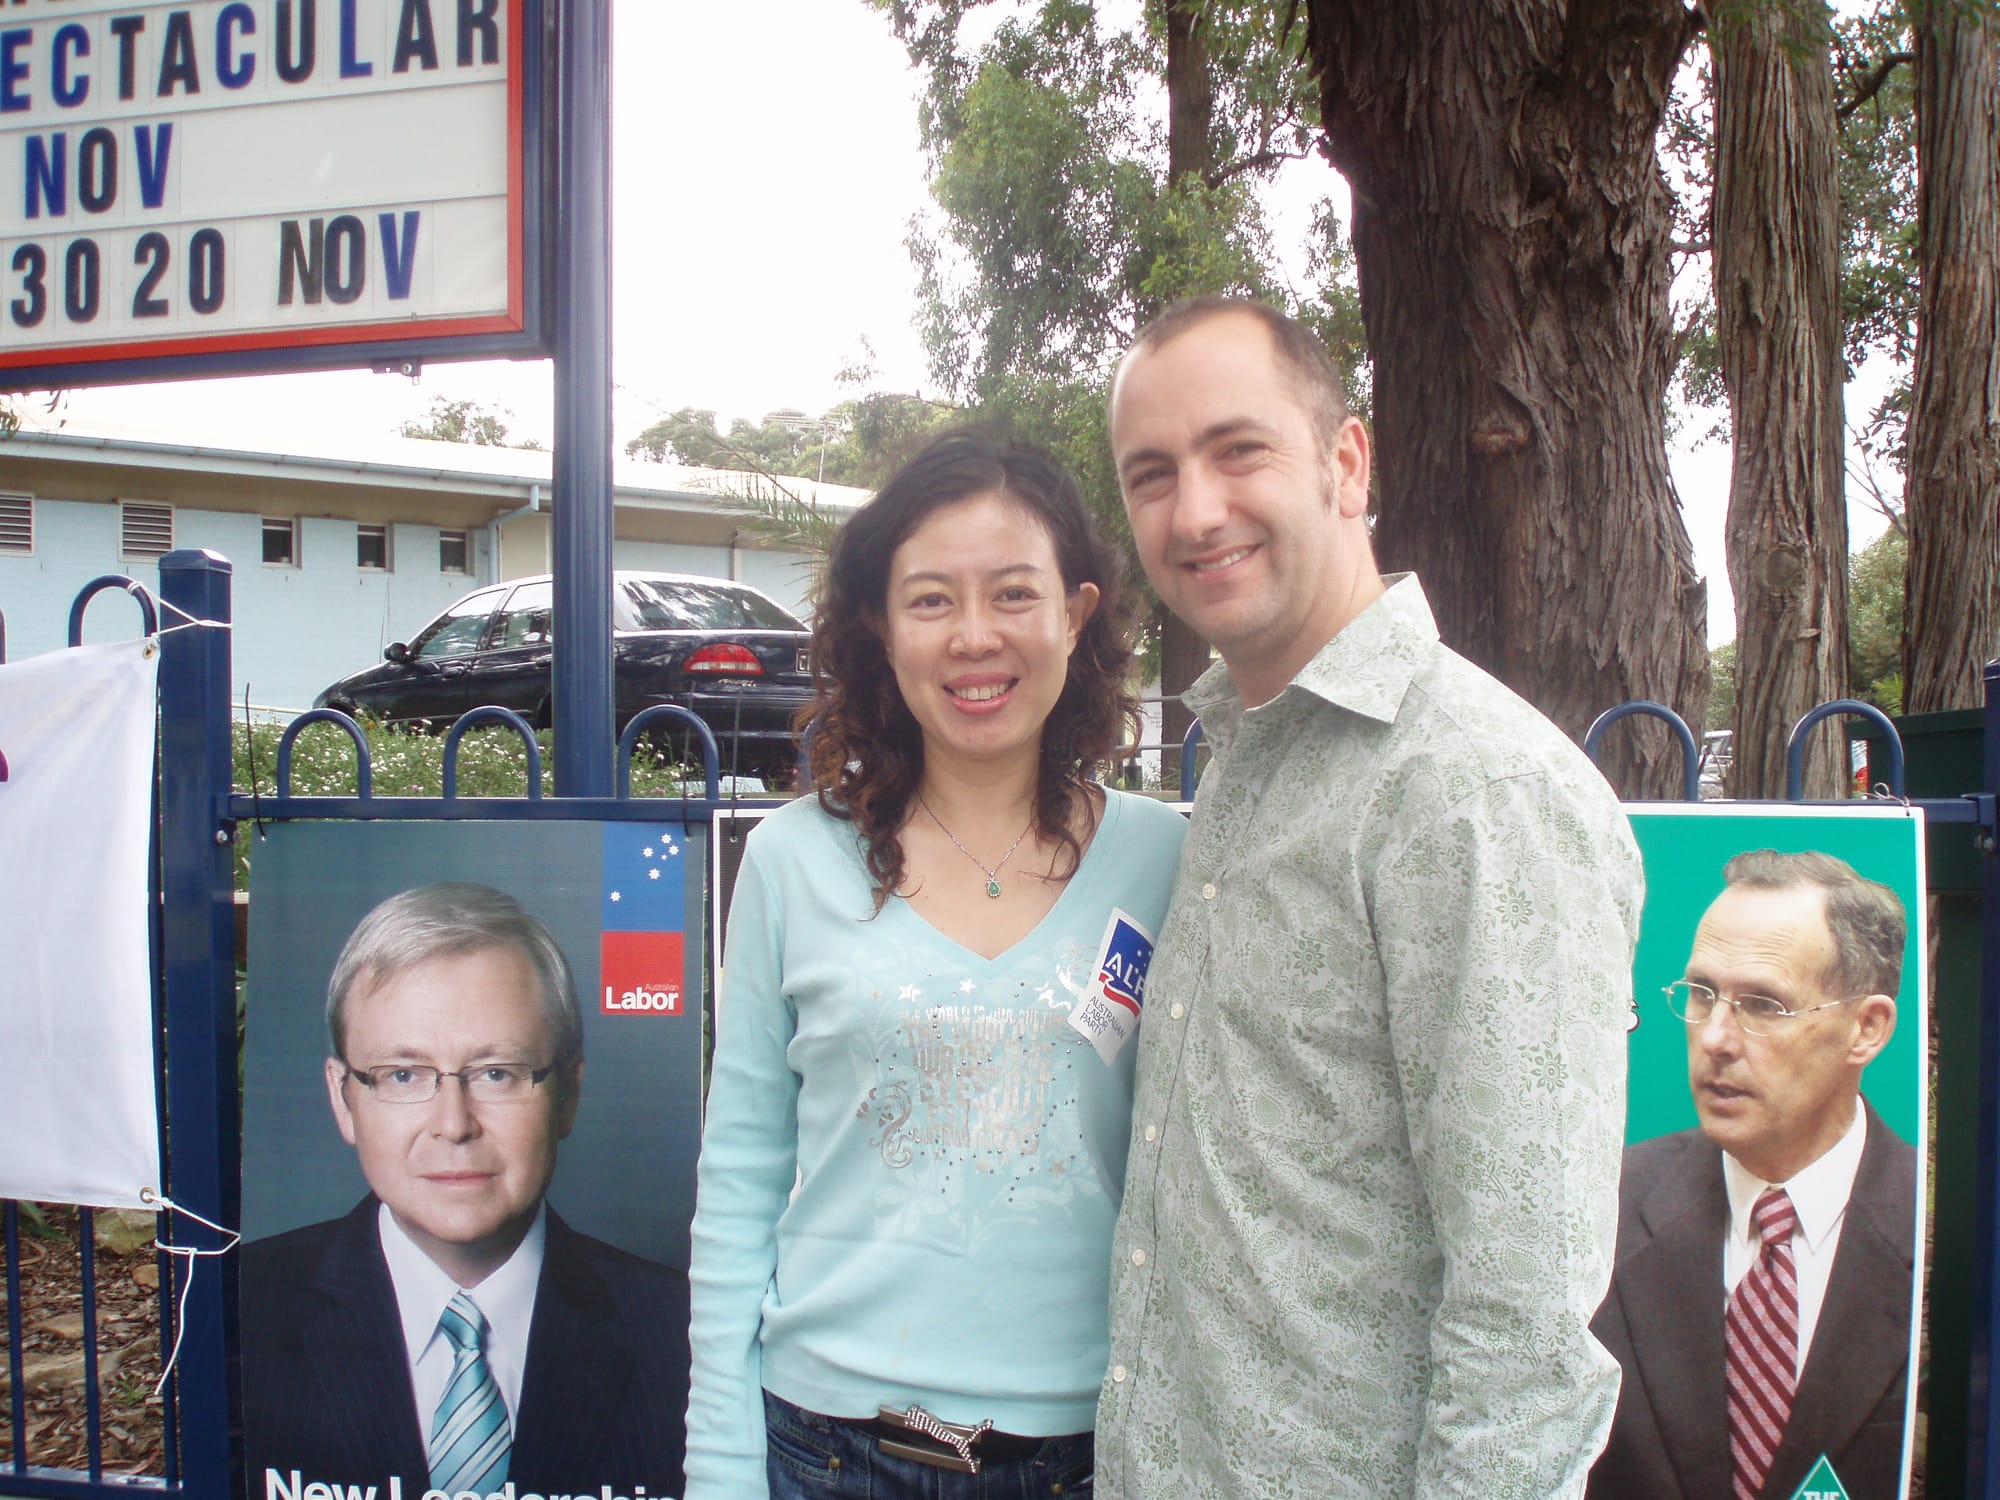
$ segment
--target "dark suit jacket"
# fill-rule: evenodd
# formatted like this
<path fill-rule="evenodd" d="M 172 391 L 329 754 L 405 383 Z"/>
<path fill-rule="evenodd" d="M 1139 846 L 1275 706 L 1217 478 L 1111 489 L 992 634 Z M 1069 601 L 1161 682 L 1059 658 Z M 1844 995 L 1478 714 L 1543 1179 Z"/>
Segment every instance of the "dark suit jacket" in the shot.
<path fill-rule="evenodd" d="M 1723 1323 L 1722 1254 L 1729 1210 L 1719 1149 L 1696 1129 L 1631 1145 L 1625 1152 L 1615 1267 L 1610 1290 L 1591 1327 L 1624 1369 L 1609 1445 L 1590 1475 L 1591 1500 L 1713 1500 L 1731 1493 Z M 1827 1455 L 1851 1500 L 1893 1500 L 1899 1490 L 1910 1333 L 1916 1169 L 1914 1148 L 1894 1135 L 1864 1101 L 1866 1136 L 1824 1301 L 1764 1496 L 1789 1500 L 1822 1453 Z"/>
<path fill-rule="evenodd" d="M 406 1500 L 428 1488 L 427 1417 L 417 1412 L 394 1292 L 377 1230 L 378 1201 L 371 1195 L 346 1216 L 247 1244 L 242 1251 L 240 1303 L 245 1449 L 250 1495 L 262 1500 L 264 1467 L 329 1482 L 386 1484 L 389 1474 L 401 1474 Z M 519 1493 L 593 1491 L 607 1482 L 626 1496 L 642 1483 L 649 1496 L 681 1494 L 689 1372 L 688 1291 L 685 1276 L 570 1229 L 551 1208 L 547 1216 L 546 1251 L 536 1295 L 508 1476 Z"/>

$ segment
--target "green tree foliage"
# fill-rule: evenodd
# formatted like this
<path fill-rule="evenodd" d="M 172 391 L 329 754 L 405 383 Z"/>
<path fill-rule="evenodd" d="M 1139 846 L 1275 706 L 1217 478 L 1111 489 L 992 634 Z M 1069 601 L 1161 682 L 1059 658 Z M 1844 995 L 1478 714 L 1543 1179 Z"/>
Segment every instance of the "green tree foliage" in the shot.
<path fill-rule="evenodd" d="M 1732 641 L 1716 647 L 1710 652 L 1711 690 L 1704 726 L 1708 731 L 1725 730 L 1732 728 L 1736 710 L 1736 644 Z"/>
<path fill-rule="evenodd" d="M 1906 537 L 1893 527 L 1851 558 L 1849 569 L 1848 677 L 1852 694 L 1894 716 L 1903 712 L 1902 652 L 1905 612 Z"/>
<path fill-rule="evenodd" d="M 625 445 L 627 454 L 694 467 L 747 471 L 774 477 L 799 477 L 874 489 L 931 437 L 960 417 L 959 409 L 912 394 L 872 392 L 841 403 L 816 418 L 792 408 L 771 412 L 757 425 L 738 417 L 723 434 L 712 410 L 686 407 L 656 421 Z"/>
<path fill-rule="evenodd" d="M 1889 0 L 1869 13 L 1836 18 L 1832 56 L 1840 127 L 1839 150 L 1842 233 L 1842 292 L 1846 353 L 1851 365 L 1873 354 L 1884 354 L 1902 364 L 1913 356 L 1917 310 L 1917 261 L 1916 146 L 1910 22 L 1901 0 Z"/>
<path fill-rule="evenodd" d="M 921 113 L 938 215 L 913 226 L 910 241 L 923 295 L 923 328 L 934 374 L 949 394 L 1056 442 L 1103 496 L 1109 489 L 1098 408 L 1115 361 L 1139 325 L 1175 299 L 1210 292 L 1251 292 L 1304 313 L 1352 365 L 1361 358 L 1360 317 L 1346 255 L 1329 241 L 1310 265 L 1320 281 L 1301 295 L 1282 281 L 1259 194 L 1278 164 L 1307 154 L 1317 125 L 1313 93 L 1276 4 L 1218 0 L 1198 6 L 1150 0 L 1137 23 L 1120 28 L 1083 0 L 1049 0 L 1019 7 L 977 42 L 965 22 L 985 0 L 869 0 L 884 13 L 928 80 Z M 1181 171 L 1171 159 L 1177 106 L 1206 126 Z M 1169 23 L 1176 5 L 1194 64 L 1170 78 Z M 1332 228 L 1331 213 L 1321 213 L 1317 234 Z"/>
<path fill-rule="evenodd" d="M 454 400 L 440 395 L 433 398 L 426 418 L 401 423 L 399 434 L 404 437 L 483 446 L 506 447 L 528 450 L 540 450 L 541 444 L 534 441 L 509 442 L 511 412 L 469 399 Z"/>

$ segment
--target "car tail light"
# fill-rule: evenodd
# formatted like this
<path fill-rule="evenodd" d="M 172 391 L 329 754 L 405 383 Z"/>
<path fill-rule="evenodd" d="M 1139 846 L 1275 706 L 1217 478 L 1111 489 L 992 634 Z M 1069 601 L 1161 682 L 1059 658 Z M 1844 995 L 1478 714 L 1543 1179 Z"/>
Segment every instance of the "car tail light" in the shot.
<path fill-rule="evenodd" d="M 702 647 L 687 657 L 683 664 L 683 670 L 693 673 L 733 676 L 764 676 L 763 664 L 754 652 L 743 645 L 731 643 L 714 643 Z"/>

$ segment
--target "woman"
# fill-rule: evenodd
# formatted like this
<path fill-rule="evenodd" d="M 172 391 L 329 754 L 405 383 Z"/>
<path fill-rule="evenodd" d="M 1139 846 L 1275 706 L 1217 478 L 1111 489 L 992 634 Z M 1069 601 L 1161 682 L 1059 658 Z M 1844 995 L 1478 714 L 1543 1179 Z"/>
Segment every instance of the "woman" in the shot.
<path fill-rule="evenodd" d="M 1089 1495 L 1095 1398 L 1107 1359 L 1108 1261 L 1128 1142 L 1136 1009 L 1144 974 L 1124 971 L 1163 917 L 1182 838 L 1182 819 L 1158 803 L 1092 785 L 1134 717 L 1117 557 L 1095 536 L 1073 480 L 1042 453 L 957 434 L 931 444 L 848 521 L 835 542 L 816 608 L 815 792 L 772 815 L 751 836 L 732 902 L 694 1229 L 688 1500 L 989 1493 Z"/>

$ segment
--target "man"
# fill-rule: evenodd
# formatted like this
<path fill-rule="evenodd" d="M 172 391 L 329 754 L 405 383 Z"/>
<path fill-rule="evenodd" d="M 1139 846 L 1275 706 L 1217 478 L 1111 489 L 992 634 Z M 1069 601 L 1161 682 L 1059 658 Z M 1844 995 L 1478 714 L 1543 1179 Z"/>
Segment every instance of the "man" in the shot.
<path fill-rule="evenodd" d="M 1112 448 L 1139 555 L 1162 600 L 1216 644 L 1223 660 L 1187 694 L 1213 748 L 1148 987 L 1126 1195 L 1115 1241 L 1111 1365 L 1100 1400 L 1097 1488 L 1112 1500 L 1578 1495 L 1610 1419 L 1619 1371 L 1585 1326 L 1609 1276 L 1624 1109 L 1624 1028 L 1643 874 L 1616 797 L 1580 752 L 1525 703 L 1441 645 L 1417 580 L 1378 577 L 1366 525 L 1371 448 L 1323 348 L 1297 324 L 1255 303 L 1210 299 L 1171 311 L 1140 334 L 1117 374 L 1109 410 Z"/>
<path fill-rule="evenodd" d="M 1861 1073 L 1894 1033 L 1906 918 L 1897 895 L 1826 854 L 1759 851 L 1738 855 L 1724 868 L 1725 888 L 1700 921 L 1683 980 L 1668 990 L 1687 1027 L 1689 1079 L 1700 1128 L 1636 1144 L 1626 1151 L 1616 1266 L 1610 1292 L 1593 1325 L 1626 1372 L 1609 1444 L 1591 1479 L 1590 1495 L 1608 1500 L 1791 1497 L 1824 1456 L 1850 1500 L 1891 1500 L 1901 1492 L 1916 1206 L 1916 1156 L 1860 1097 Z"/>
<path fill-rule="evenodd" d="M 245 1246 L 242 1269 L 243 1381 L 248 1488 L 253 1498 L 296 1493 L 304 1482 L 420 1497 L 425 1491 L 519 1496 L 598 1489 L 668 1495 L 680 1492 L 688 1361 L 685 1277 L 572 1230 L 544 1201 L 561 1141 L 574 1123 L 583 1072 L 581 1020 L 569 967 L 550 932 L 506 894 L 479 884 L 441 884 L 405 891 L 372 909 L 348 939 L 328 984 L 326 1083 L 337 1127 L 356 1152 L 371 1191 L 349 1215 Z"/>

